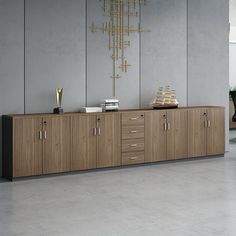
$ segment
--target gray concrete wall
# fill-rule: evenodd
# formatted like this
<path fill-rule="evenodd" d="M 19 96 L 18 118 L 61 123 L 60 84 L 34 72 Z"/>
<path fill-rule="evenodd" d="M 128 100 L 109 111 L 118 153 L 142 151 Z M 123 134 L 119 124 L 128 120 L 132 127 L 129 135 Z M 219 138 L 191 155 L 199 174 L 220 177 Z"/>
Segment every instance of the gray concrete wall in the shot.
<path fill-rule="evenodd" d="M 229 30 L 229 15 L 228 17 L 229 9 L 229 2 L 226 0 L 189 0 L 188 3 L 188 105 L 206 105 L 204 104 L 224 106 L 226 107 L 226 138 L 227 142 L 229 138 L 229 122 L 228 124 L 229 116 L 228 107 L 229 99 Z M 228 142 L 226 143 L 226 147 L 228 150 Z"/>
<path fill-rule="evenodd" d="M 82 105 L 98 105 L 101 99 L 112 96 L 112 81 L 110 77 L 112 70 L 111 60 L 108 53 L 107 37 L 100 33 L 91 34 L 89 27 L 93 21 L 99 23 L 104 21 L 99 0 L 25 0 L 25 8 L 23 0 L 0 0 L 0 114 L 14 113 L 51 112 L 54 106 L 54 88 L 59 87 L 65 87 L 63 106 L 66 111 L 77 111 Z M 228 0 L 149 0 L 147 5 L 140 8 L 143 28 L 151 29 L 151 33 L 136 34 L 132 35 L 132 47 L 126 52 L 132 67 L 125 77 L 117 82 L 117 97 L 121 100 L 121 108 L 130 108 L 147 107 L 158 86 L 171 85 L 176 91 L 181 106 L 190 105 L 222 105 L 228 107 Z"/>
<path fill-rule="evenodd" d="M 0 0 L 0 115 L 10 113 L 24 113 L 24 0 Z M 2 172 L 2 160 L 1 156 L 2 150 L 2 128 L 1 130 L 2 123 L 0 117 L 0 177 Z"/>
<path fill-rule="evenodd" d="M 187 30 L 187 7 L 186 0 L 149 0 L 147 6 L 142 7 L 142 24 L 144 28 L 150 28 L 151 32 L 142 34 L 141 38 L 141 97 L 142 107 L 147 107 L 149 104 L 159 86 L 170 85 L 176 92 L 180 105 L 185 107 L 187 104 Z"/>
<path fill-rule="evenodd" d="M 64 87 L 63 102 L 64 111 L 77 111 L 79 107 L 84 106 L 85 100 L 85 10 L 85 0 L 26 0 L 25 17 L 26 15 L 26 46 L 25 50 L 26 62 L 26 70 L 25 81 L 26 87 L 25 91 L 26 103 L 26 113 L 51 112 L 55 106 L 55 87 Z"/>

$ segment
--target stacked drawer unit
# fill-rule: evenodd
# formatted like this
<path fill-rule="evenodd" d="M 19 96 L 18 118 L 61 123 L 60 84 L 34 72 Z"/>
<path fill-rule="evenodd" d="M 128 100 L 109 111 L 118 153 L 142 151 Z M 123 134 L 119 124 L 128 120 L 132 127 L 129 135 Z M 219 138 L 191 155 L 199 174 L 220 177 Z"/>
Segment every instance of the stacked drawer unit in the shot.
<path fill-rule="evenodd" d="M 138 113 L 126 114 L 122 114 L 122 165 L 126 165 L 144 163 L 144 123 L 145 117 L 143 112 L 136 112 Z"/>

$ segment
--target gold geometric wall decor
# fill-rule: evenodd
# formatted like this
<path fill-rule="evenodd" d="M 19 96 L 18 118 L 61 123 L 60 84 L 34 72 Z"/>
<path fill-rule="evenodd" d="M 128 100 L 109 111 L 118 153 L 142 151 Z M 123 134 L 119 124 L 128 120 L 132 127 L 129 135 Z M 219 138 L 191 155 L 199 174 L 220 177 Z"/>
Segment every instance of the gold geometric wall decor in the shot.
<path fill-rule="evenodd" d="M 93 22 L 90 28 L 91 32 L 95 33 L 99 30 L 104 34 L 106 33 L 108 36 L 108 46 L 111 53 L 111 57 L 113 65 L 113 72 L 111 77 L 113 80 L 113 95 L 115 98 L 116 92 L 116 80 L 121 78 L 121 73 L 126 72 L 131 66 L 128 62 L 128 60 L 125 55 L 125 49 L 131 46 L 131 41 L 130 43 L 129 37 L 131 33 L 135 33 L 150 32 L 149 30 L 144 30 L 141 26 L 139 15 L 139 11 L 141 4 L 146 5 L 147 0 L 98 0 L 101 2 L 104 16 L 108 18 L 108 20 L 100 26 L 98 26 Z M 137 26 L 133 26 L 131 23 L 131 17 L 137 19 Z"/>

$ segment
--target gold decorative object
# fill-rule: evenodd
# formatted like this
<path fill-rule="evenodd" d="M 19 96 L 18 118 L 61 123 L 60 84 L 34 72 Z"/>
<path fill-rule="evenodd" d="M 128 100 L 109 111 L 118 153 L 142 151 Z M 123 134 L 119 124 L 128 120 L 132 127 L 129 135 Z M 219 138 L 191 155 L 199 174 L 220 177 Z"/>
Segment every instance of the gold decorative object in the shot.
<path fill-rule="evenodd" d="M 62 104 L 63 88 L 56 88 L 56 103 L 57 107 L 55 109 L 54 107 L 54 112 L 55 114 L 59 114 L 63 113 L 63 110 L 61 106 Z"/>
<path fill-rule="evenodd" d="M 62 102 L 63 88 L 57 88 L 56 91 L 56 103 L 58 107 L 61 107 Z"/>
<path fill-rule="evenodd" d="M 176 98 L 176 95 L 175 90 L 171 90 L 170 86 L 166 86 L 163 88 L 164 87 L 159 87 L 158 92 L 157 90 L 156 97 L 152 100 L 151 105 L 152 107 L 156 109 L 165 108 L 174 108 L 178 107 L 178 102 Z"/>
<path fill-rule="evenodd" d="M 93 22 L 90 28 L 91 32 L 95 33 L 99 30 L 104 34 L 106 33 L 108 36 L 108 47 L 111 52 L 111 56 L 113 64 L 113 73 L 111 77 L 113 80 L 113 97 L 116 93 L 116 80 L 121 78 L 121 74 L 116 71 L 121 70 L 121 72 L 127 72 L 130 65 L 125 55 L 125 49 L 131 46 L 131 42 L 125 38 L 132 33 L 151 32 L 142 28 L 140 22 L 139 11 L 141 4 L 146 5 L 147 0 L 98 0 L 102 3 L 102 7 L 104 14 L 104 16 L 110 18 L 100 26 L 98 26 Z M 132 26 L 130 22 L 131 17 L 137 18 L 137 26 Z"/>

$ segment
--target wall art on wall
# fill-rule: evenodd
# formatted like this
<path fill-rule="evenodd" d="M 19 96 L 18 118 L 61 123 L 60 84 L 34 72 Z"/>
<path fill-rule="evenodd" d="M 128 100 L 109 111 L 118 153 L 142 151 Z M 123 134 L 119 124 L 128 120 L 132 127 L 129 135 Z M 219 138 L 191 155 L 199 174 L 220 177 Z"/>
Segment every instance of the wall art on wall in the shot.
<path fill-rule="evenodd" d="M 99 31 L 107 35 L 108 41 L 108 45 L 113 65 L 113 71 L 111 77 L 113 80 L 113 96 L 116 97 L 116 81 L 122 77 L 122 73 L 126 73 L 131 66 L 128 61 L 128 59 L 125 54 L 125 50 L 132 45 L 132 43 L 129 38 L 130 34 L 134 33 L 138 34 L 144 32 L 150 32 L 150 30 L 144 29 L 142 28 L 140 18 L 140 5 L 147 5 L 147 0 L 99 0 L 101 3 L 101 14 L 103 14 L 105 18 L 105 22 L 101 25 L 97 25 L 93 21 L 90 27 L 91 32 L 95 33 Z M 136 22 L 137 25 L 133 26 L 133 22 Z"/>

